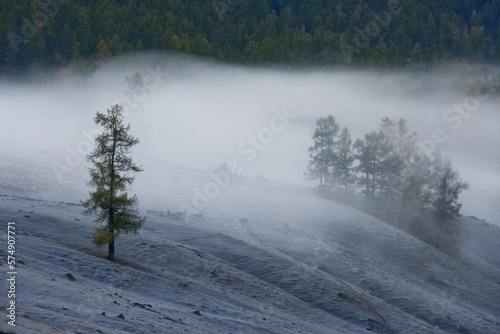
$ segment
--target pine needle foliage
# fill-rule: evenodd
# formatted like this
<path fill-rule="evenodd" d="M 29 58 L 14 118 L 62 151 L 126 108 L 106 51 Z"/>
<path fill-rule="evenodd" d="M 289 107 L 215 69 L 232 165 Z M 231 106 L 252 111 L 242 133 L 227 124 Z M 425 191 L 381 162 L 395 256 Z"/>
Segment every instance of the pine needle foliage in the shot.
<path fill-rule="evenodd" d="M 144 223 L 146 218 L 140 218 L 137 206 L 139 201 L 135 195 L 131 196 L 127 193 L 127 187 L 131 185 L 135 178 L 132 174 L 144 171 L 131 160 L 131 149 L 139 143 L 139 139 L 129 134 L 130 125 L 124 126 L 123 106 L 114 104 L 106 113 L 97 112 L 93 122 L 102 127 L 103 132 L 95 138 L 96 149 L 88 154 L 87 159 L 93 165 L 89 169 L 90 179 L 86 184 L 94 190 L 89 192 L 89 198 L 82 202 L 84 209 L 83 214 L 96 217 L 95 222 L 99 224 L 93 235 L 93 242 L 98 248 L 108 243 L 108 259 L 114 261 L 115 245 L 115 240 L 120 233 L 137 233 Z"/>

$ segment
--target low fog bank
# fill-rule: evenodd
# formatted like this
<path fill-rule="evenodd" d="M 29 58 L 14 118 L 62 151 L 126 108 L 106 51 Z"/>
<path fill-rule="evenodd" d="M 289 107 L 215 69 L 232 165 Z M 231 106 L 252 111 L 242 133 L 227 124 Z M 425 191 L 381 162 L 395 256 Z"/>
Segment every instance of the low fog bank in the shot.
<path fill-rule="evenodd" d="M 471 188 L 463 194 L 463 212 L 500 225 L 500 157 L 498 153 L 500 118 L 499 112 L 500 70 L 483 66 L 448 65 L 424 71 L 391 72 L 330 70 L 321 69 L 297 70 L 227 66 L 171 54 L 125 56 L 104 64 L 91 76 L 78 75 L 78 65 L 36 82 L 18 83 L 0 82 L 0 98 L 2 118 L 0 130 L 2 165 L 23 165 L 27 172 L 33 168 L 43 170 L 46 177 L 68 193 L 64 198 L 85 196 L 86 163 L 84 157 L 91 147 L 91 138 L 97 131 L 92 119 L 96 111 L 104 111 L 113 104 L 120 103 L 126 108 L 127 122 L 131 124 L 131 133 L 141 140 L 134 153 L 136 161 L 146 169 L 139 175 L 133 189 L 139 194 L 154 188 L 161 197 L 162 189 L 151 183 L 168 181 L 167 170 L 177 166 L 205 170 L 212 170 L 229 161 L 237 162 L 240 175 L 255 178 L 258 174 L 269 180 L 308 185 L 303 176 L 308 160 L 307 148 L 312 144 L 311 136 L 317 118 L 332 114 L 340 125 L 348 127 L 354 139 L 376 129 L 382 117 L 405 118 L 410 128 L 420 133 L 422 150 L 427 154 L 439 148 L 451 158 L 464 179 L 471 183 Z M 132 87 L 124 78 L 139 72 L 144 80 L 142 85 Z"/>

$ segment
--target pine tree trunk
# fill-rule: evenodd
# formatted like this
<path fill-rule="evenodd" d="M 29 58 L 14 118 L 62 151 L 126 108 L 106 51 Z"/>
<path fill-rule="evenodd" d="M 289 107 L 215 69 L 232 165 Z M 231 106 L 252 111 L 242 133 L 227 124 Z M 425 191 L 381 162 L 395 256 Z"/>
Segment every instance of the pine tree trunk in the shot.
<path fill-rule="evenodd" d="M 114 254 L 115 250 L 114 241 L 113 241 L 108 244 L 108 256 L 107 258 L 112 261 L 114 261 Z"/>
<path fill-rule="evenodd" d="M 109 232 L 112 236 L 111 242 L 109 242 L 108 247 L 108 256 L 107 258 L 112 261 L 114 261 L 114 254 L 115 250 L 114 243 L 114 213 L 112 208 L 110 208 L 109 211 L 109 218 L 108 216 L 109 222 L 108 220 L 109 228 Z"/>
<path fill-rule="evenodd" d="M 109 231 L 112 237 L 108 245 L 108 259 L 114 262 L 114 253 L 115 249 L 114 244 L 114 198 L 115 192 L 114 194 L 115 176 L 115 158 L 116 148 L 117 134 L 115 129 L 113 129 L 113 141 L 111 162 L 110 171 L 110 197 L 109 202 L 110 200 L 109 207 L 108 220 Z"/>

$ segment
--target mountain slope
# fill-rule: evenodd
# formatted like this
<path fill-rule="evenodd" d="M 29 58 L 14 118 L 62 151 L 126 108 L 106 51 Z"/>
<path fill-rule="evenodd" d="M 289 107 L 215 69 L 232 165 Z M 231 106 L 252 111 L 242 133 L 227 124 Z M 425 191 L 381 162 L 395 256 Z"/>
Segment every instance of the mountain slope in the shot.
<path fill-rule="evenodd" d="M 369 329 L 377 333 L 498 333 L 500 329 L 500 306 L 496 302 L 500 293 L 499 277 L 495 273 L 496 263 L 490 263 L 490 277 L 455 260 L 401 231 L 350 207 L 310 196 L 307 189 L 285 184 L 235 177 L 205 209 L 187 211 L 185 217 L 171 214 L 192 196 L 192 189 L 211 177 L 205 172 L 172 168 L 164 174 L 165 194 L 161 199 L 157 193 L 143 194 L 145 210 L 171 210 L 170 215 L 150 217 L 138 236 L 120 236 L 117 245 L 117 263 L 106 261 L 104 250 L 96 250 L 90 243 L 93 224 L 80 214 L 81 206 L 9 196 L 0 197 L 2 221 L 15 221 L 17 230 L 18 284 L 17 288 L 18 316 L 16 329 L 10 328 L 2 321 L 0 329 L 17 333 L 53 333 L 66 331 L 76 333 L 362 333 Z M 479 236 L 481 224 L 469 226 Z M 2 246 L 2 264 L 5 269 L 6 248 Z M 479 260 L 483 253 L 476 251 L 473 255 Z M 2 305 L 6 303 L 6 293 L 1 294 Z"/>

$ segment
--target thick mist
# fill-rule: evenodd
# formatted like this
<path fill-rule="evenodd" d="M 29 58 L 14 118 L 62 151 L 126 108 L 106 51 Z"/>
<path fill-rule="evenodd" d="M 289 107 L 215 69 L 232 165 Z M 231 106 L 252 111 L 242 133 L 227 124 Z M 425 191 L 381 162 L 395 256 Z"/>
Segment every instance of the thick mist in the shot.
<path fill-rule="evenodd" d="M 254 178 L 259 175 L 273 181 L 312 185 L 304 180 L 303 173 L 308 163 L 308 151 L 316 119 L 330 114 L 335 116 L 340 125 L 348 127 L 354 139 L 378 128 L 379 120 L 385 116 L 395 119 L 406 118 L 409 127 L 419 133 L 421 150 L 428 154 L 438 148 L 451 158 L 464 179 L 471 183 L 471 188 L 462 195 L 464 214 L 478 217 L 500 225 L 500 120 L 499 105 L 500 73 L 498 69 L 485 67 L 445 66 L 419 71 L 385 72 L 373 70 L 356 71 L 315 69 L 255 68 L 222 65 L 182 56 L 149 54 L 123 57 L 104 64 L 90 78 L 78 74 L 77 66 L 51 76 L 42 76 L 35 82 L 0 82 L 0 100 L 2 121 L 0 127 L 2 165 L 24 166 L 23 173 L 35 169 L 43 170 L 45 179 L 58 185 L 64 191 L 57 194 L 61 200 L 85 195 L 87 190 L 83 181 L 87 178 L 85 155 L 90 149 L 91 139 L 97 129 L 92 120 L 97 110 L 104 111 L 113 104 L 120 103 L 126 108 L 126 122 L 131 124 L 131 133 L 142 140 L 134 152 L 136 162 L 146 170 L 138 176 L 133 189 L 139 194 L 147 189 L 156 189 L 158 196 L 162 196 L 160 184 L 165 177 L 165 170 L 174 166 L 205 170 L 212 170 L 228 162 L 243 176 Z M 141 74 L 143 83 L 135 87 L 124 81 L 126 76 L 132 77 L 136 72 Z"/>

